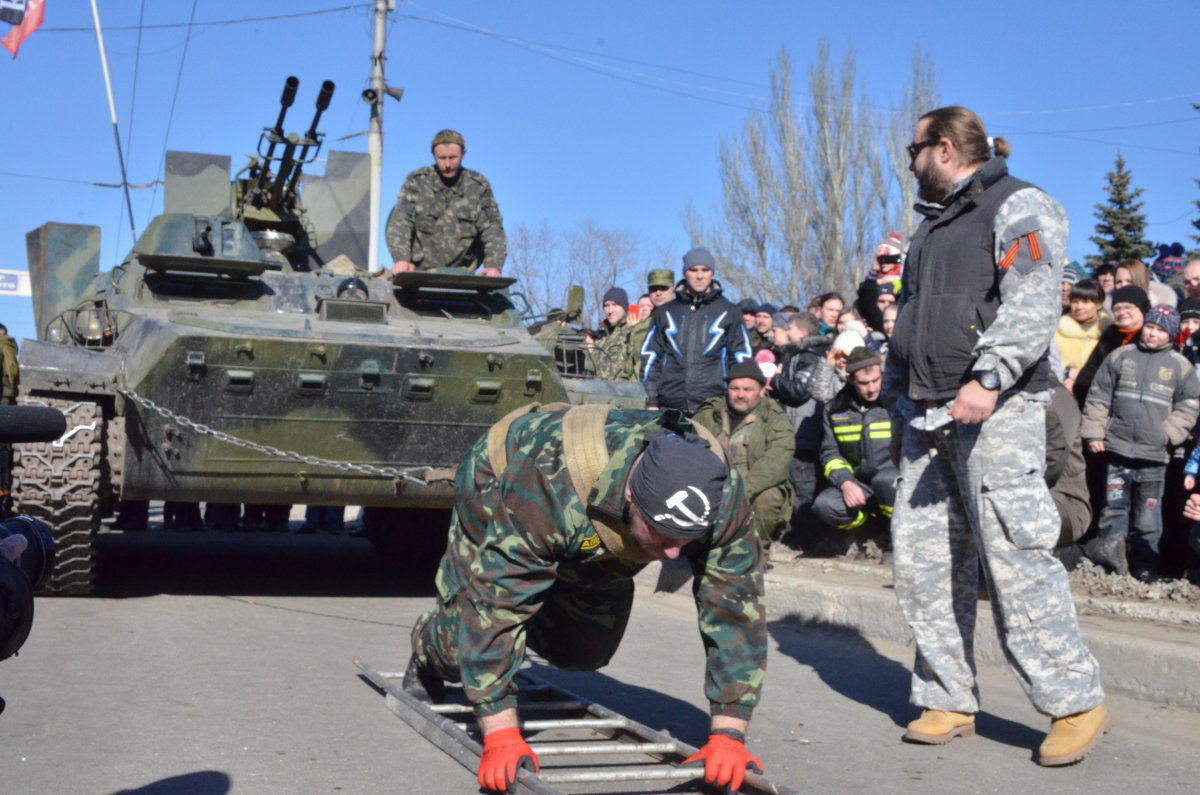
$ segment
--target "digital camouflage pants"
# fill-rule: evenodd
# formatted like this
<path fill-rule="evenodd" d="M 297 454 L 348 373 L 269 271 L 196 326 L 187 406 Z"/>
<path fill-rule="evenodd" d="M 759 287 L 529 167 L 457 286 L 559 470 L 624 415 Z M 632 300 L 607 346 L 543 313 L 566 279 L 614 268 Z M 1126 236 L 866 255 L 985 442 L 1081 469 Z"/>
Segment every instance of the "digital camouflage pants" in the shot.
<path fill-rule="evenodd" d="M 974 426 L 951 422 L 928 432 L 906 425 L 903 437 L 901 472 L 893 520 L 894 567 L 897 598 L 914 636 L 917 651 L 912 680 L 911 702 L 923 708 L 973 713 L 979 709 L 973 650 L 980 569 L 984 571 L 1000 643 L 1010 666 L 1035 708 L 1055 718 L 1091 709 L 1103 700 L 1098 663 L 1083 644 L 1065 570 L 1051 552 L 1059 535 L 1059 520 L 1042 475 L 1044 464 L 1044 403 L 1021 394 L 1003 398 L 990 419 Z"/>

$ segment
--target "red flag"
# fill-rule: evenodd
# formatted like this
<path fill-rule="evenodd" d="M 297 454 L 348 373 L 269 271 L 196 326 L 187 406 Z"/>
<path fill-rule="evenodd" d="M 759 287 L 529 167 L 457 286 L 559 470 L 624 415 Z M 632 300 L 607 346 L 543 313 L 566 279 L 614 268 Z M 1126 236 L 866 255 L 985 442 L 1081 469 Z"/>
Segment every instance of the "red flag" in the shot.
<path fill-rule="evenodd" d="M 44 9 L 44 0 L 29 0 L 23 21 L 9 32 L 0 42 L 4 47 L 10 51 L 15 59 L 21 44 L 43 23 Z"/>

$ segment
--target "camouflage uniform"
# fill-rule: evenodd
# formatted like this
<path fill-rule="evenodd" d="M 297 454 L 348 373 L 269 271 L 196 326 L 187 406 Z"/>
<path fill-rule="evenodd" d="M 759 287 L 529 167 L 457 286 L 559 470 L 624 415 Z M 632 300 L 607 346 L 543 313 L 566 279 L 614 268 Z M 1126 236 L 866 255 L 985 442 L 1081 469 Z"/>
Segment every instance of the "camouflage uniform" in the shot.
<path fill-rule="evenodd" d="M 16 341 L 6 334 L 0 332 L 0 376 L 2 376 L 2 388 L 0 388 L 0 405 L 15 405 L 16 397 L 20 379 L 18 360 L 18 347 Z"/>
<path fill-rule="evenodd" d="M 652 325 L 649 313 L 630 329 L 629 336 L 626 361 L 622 372 L 629 374 L 620 380 L 627 380 L 640 381 L 643 375 L 642 368 L 644 361 L 642 354 L 642 350 L 648 338 Z"/>
<path fill-rule="evenodd" d="M 775 400 L 768 397 L 731 430 L 731 415 L 725 396 L 707 399 L 692 419 L 707 428 L 718 438 L 743 482 L 746 494 L 754 509 L 756 532 L 766 546 L 786 528 L 791 518 L 794 489 L 788 478 L 791 461 L 795 450 L 795 441 L 791 423 L 786 413 Z"/>
<path fill-rule="evenodd" d="M 624 490 L 632 463 L 643 448 L 646 435 L 667 426 L 680 430 L 690 428 L 677 412 L 613 410 L 603 429 L 611 458 L 592 490 L 588 506 L 581 503 L 567 469 L 563 440 L 563 410 L 524 415 L 511 424 L 505 439 L 508 464 L 497 477 L 488 459 L 486 435 L 472 448 L 457 474 L 455 507 L 447 550 L 437 574 L 438 605 L 420 618 L 413 630 L 413 651 L 418 661 L 448 681 L 461 681 L 478 717 L 517 706 L 513 678 L 523 660 L 526 645 L 561 669 L 594 670 L 607 663 L 623 635 L 633 598 L 633 575 L 648 562 L 636 547 L 617 556 L 607 551 L 588 515 L 597 512 L 613 524 L 628 518 Z M 761 569 L 761 547 L 752 531 L 750 512 L 736 472 L 725 481 L 718 519 L 710 535 L 686 546 L 684 554 L 696 576 L 694 588 L 699 628 L 707 654 L 705 689 L 712 713 L 748 719 L 759 698 L 765 667 L 767 638 Z"/>
<path fill-rule="evenodd" d="M 1060 205 L 1044 192 L 1028 186 L 1009 195 L 996 211 L 992 226 L 1000 305 L 994 320 L 984 330 L 964 329 L 973 344 L 974 370 L 993 370 L 1000 375 L 1000 395 L 993 415 L 981 424 L 959 424 L 949 416 L 952 399 L 914 400 L 908 386 L 909 371 L 896 354 L 895 338 L 887 365 L 884 394 L 896 399 L 896 412 L 904 424 L 901 474 L 892 526 L 896 592 L 917 644 L 910 701 L 923 708 L 973 713 L 979 709 L 973 652 L 978 573 L 982 562 L 1002 648 L 1024 691 L 1038 710 L 1055 718 L 1090 710 L 1103 700 L 1098 664 L 1082 641 L 1066 573 L 1051 551 L 1059 535 L 1059 519 L 1043 478 L 1046 392 L 1022 390 L 1020 381 L 1047 351 L 1060 314 L 1060 282 L 1066 251 L 1068 221 Z M 949 208 L 985 191 L 979 179 L 1004 167 L 999 158 L 956 186 Z M 946 222 L 941 205 L 917 206 L 926 216 L 922 229 Z M 905 276 L 902 316 L 919 287 Z M 926 298 L 916 311 L 938 312 L 938 304 Z M 921 245 L 919 228 L 908 258 Z M 1012 246 L 1020 240 L 1033 244 L 1023 250 Z"/>
<path fill-rule="evenodd" d="M 595 372 L 601 378 L 611 380 L 632 380 L 628 367 L 628 360 L 631 328 L 622 318 L 615 328 L 609 328 L 607 320 L 604 324 L 604 335 L 597 340 L 593 358 L 595 362 Z"/>
<path fill-rule="evenodd" d="M 480 173 L 464 168 L 452 184 L 446 184 L 432 165 L 412 171 L 404 182 L 397 202 L 389 214 L 386 230 L 386 241 L 394 261 L 411 261 L 420 270 L 453 267 L 473 269 L 482 264 L 502 270 L 506 257 L 506 240 L 500 212 L 487 179 Z"/>

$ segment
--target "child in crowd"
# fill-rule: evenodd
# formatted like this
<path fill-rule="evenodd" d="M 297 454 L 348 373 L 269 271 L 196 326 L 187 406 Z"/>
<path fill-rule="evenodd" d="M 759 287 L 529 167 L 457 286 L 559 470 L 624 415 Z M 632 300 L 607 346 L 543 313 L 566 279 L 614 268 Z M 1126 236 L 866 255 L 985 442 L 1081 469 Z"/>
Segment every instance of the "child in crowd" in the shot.
<path fill-rule="evenodd" d="M 1200 299 L 1186 299 L 1179 304 L 1180 321 L 1180 331 L 1176 339 L 1177 347 L 1194 365 L 1200 364 L 1200 336 L 1195 333 L 1200 330 Z"/>
<path fill-rule="evenodd" d="M 1085 365 L 1098 343 L 1101 333 L 1113 322 L 1102 309 L 1105 295 L 1098 282 L 1086 278 L 1071 285 L 1069 291 L 1069 311 L 1061 317 L 1054 338 L 1063 370 L 1063 379 L 1066 383 Z"/>
<path fill-rule="evenodd" d="M 1162 533 L 1161 501 L 1170 448 L 1184 442 L 1200 414 L 1200 381 L 1193 366 L 1171 346 L 1179 330 L 1178 314 L 1170 306 L 1158 305 L 1146 314 L 1137 345 L 1126 345 L 1112 352 L 1104 361 L 1088 393 L 1081 434 L 1092 453 L 1105 453 L 1108 464 L 1106 503 L 1099 522 L 1098 536 L 1084 548 L 1089 558 L 1114 571 L 1148 582 L 1157 578 L 1159 541 Z"/>

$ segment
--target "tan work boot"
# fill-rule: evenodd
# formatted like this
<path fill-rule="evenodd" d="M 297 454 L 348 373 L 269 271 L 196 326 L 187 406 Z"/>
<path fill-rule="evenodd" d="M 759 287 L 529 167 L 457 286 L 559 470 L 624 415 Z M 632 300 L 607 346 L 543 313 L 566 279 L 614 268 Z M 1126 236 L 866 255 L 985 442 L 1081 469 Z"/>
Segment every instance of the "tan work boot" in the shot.
<path fill-rule="evenodd" d="M 972 737 L 975 733 L 975 714 L 957 712 L 925 709 L 919 718 L 909 723 L 902 739 L 906 741 L 925 744 L 945 744 L 957 737 Z"/>
<path fill-rule="evenodd" d="M 1111 724 L 1111 717 L 1105 705 L 1102 703 L 1088 711 L 1052 720 L 1050 731 L 1039 748 L 1038 763 L 1044 766 L 1058 766 L 1071 764 L 1080 761 L 1089 753 L 1099 740 L 1102 734 L 1107 733 Z"/>

